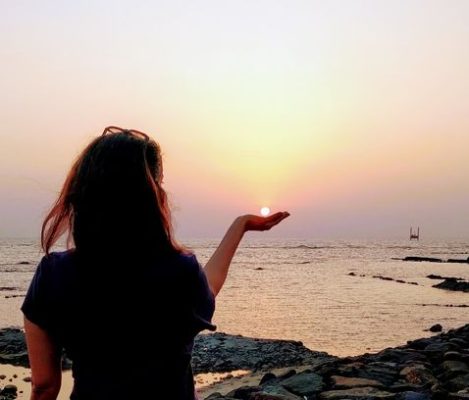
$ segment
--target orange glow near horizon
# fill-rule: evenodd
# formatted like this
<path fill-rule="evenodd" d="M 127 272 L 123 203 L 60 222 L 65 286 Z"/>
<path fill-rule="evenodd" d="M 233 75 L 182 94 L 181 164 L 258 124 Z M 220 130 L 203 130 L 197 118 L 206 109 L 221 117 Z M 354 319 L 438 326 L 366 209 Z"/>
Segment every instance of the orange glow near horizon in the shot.
<path fill-rule="evenodd" d="M 105 0 L 104 5 L 58 4 L 20 6 L 12 3 L 5 7 L 7 18 L 0 31 L 8 40 L 3 49 L 5 61 L 0 68 L 5 97 L 0 108 L 2 127 L 0 138 L 0 220 L 4 221 L 0 235 L 20 235 L 36 233 L 39 219 L 52 202 L 72 162 L 85 145 L 108 124 L 146 131 L 160 143 L 164 152 L 165 182 L 184 233 L 198 232 L 198 226 L 206 226 L 209 233 L 221 231 L 210 212 L 215 209 L 226 220 L 241 212 L 256 212 L 266 203 L 274 209 L 293 211 L 290 220 L 278 229 L 280 233 L 294 224 L 295 209 L 302 217 L 292 236 L 326 232 L 333 219 L 343 233 L 383 231 L 395 234 L 412 219 L 415 224 L 431 224 L 433 231 L 469 235 L 469 218 L 464 205 L 469 193 L 466 154 L 469 142 L 467 55 L 469 4 L 461 1 L 448 8 L 444 2 L 380 3 L 365 1 L 360 8 L 348 3 L 294 1 L 289 3 L 271 1 L 226 3 L 206 0 L 196 4 L 157 3 L 134 8 L 130 2 L 115 3 Z M 375 220 L 364 225 L 362 214 L 374 215 Z"/>

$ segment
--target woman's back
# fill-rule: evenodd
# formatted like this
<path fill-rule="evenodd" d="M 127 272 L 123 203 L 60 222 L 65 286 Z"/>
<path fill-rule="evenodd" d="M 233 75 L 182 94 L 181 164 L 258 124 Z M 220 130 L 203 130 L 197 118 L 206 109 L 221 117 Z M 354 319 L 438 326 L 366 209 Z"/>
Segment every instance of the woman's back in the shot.
<path fill-rule="evenodd" d="M 194 390 L 190 361 L 194 336 L 203 329 L 214 329 L 210 322 L 214 309 L 214 299 L 203 272 L 194 256 L 177 254 L 159 259 L 145 260 L 136 255 L 134 261 L 112 258 L 95 260 L 81 257 L 76 251 L 52 253 L 41 261 L 22 308 L 27 318 L 48 331 L 63 348 L 73 363 L 73 373 L 75 380 L 73 399 L 135 398 L 136 391 L 146 398 L 161 398 L 162 392 L 175 399 L 192 399 Z"/>

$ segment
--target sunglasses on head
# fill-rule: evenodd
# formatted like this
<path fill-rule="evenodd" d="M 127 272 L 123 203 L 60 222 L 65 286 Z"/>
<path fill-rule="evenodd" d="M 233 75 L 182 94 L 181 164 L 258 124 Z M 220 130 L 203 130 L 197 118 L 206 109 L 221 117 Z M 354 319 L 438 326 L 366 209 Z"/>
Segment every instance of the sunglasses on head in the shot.
<path fill-rule="evenodd" d="M 115 126 L 109 126 L 104 129 L 102 136 L 107 134 L 122 133 L 138 136 L 142 137 L 143 138 L 148 141 L 149 140 L 150 140 L 149 136 L 143 132 L 137 130 L 131 129 L 125 129 Z"/>

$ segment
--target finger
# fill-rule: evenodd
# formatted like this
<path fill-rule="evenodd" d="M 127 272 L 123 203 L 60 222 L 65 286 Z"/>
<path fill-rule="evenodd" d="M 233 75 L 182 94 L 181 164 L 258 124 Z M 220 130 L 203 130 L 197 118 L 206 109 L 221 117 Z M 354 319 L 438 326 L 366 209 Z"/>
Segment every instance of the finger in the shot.
<path fill-rule="evenodd" d="M 275 217 L 268 221 L 268 223 L 272 223 L 277 224 L 283 220 L 283 219 L 287 218 L 290 214 L 286 212 L 280 212 L 275 214 L 271 217 Z"/>
<path fill-rule="evenodd" d="M 272 216 L 266 217 L 266 221 L 270 222 L 273 221 L 279 220 L 279 221 L 285 218 L 290 215 L 286 212 L 277 212 L 277 213 L 270 215 Z"/>

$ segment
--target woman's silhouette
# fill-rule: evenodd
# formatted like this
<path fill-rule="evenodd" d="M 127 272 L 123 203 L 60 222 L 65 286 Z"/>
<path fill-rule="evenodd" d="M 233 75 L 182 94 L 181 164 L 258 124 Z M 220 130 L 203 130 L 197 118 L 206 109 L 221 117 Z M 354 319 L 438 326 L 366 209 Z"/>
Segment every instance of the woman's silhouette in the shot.
<path fill-rule="evenodd" d="M 207 264 L 202 269 L 194 255 L 175 242 L 171 227 L 171 217 L 165 192 L 162 186 L 163 170 L 160 148 L 157 143 L 141 132 L 108 127 L 102 135 L 91 142 L 77 159 L 67 177 L 58 199 L 44 221 L 41 238 L 45 254 L 37 268 L 22 307 L 25 318 L 25 331 L 32 373 L 32 400 L 56 399 L 61 385 L 61 359 L 63 350 L 73 362 L 74 387 L 70 399 L 148 399 L 191 400 L 196 399 L 190 362 L 194 337 L 204 329 L 214 330 L 211 320 L 214 310 L 215 298 L 224 284 L 230 263 L 243 234 L 250 230 L 268 230 L 289 215 L 285 212 L 266 217 L 247 215 L 236 218 Z M 52 247 L 62 235 L 68 233 L 69 251 L 51 252 Z"/>

